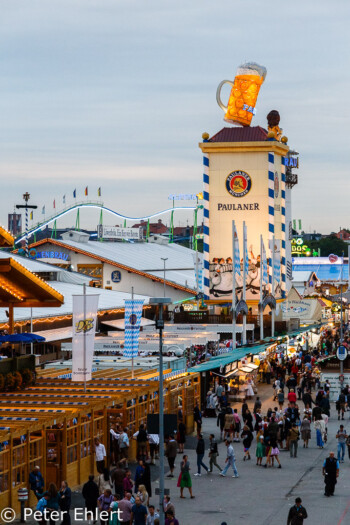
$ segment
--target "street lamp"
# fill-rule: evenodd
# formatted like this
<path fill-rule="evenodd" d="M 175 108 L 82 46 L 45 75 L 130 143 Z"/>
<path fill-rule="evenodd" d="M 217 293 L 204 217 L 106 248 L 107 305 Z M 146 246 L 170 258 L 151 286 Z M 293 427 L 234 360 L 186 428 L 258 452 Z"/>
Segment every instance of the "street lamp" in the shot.
<path fill-rule="evenodd" d="M 164 265 L 164 297 L 165 299 L 166 287 L 165 279 L 166 275 L 166 260 L 167 262 L 168 258 L 161 258 L 162 261 L 163 259 Z"/>
<path fill-rule="evenodd" d="M 159 459 L 160 457 L 159 464 L 160 473 L 159 482 L 159 521 L 160 525 L 164 525 L 165 521 L 163 502 L 164 496 L 164 404 L 163 381 L 163 331 L 164 327 L 163 312 L 164 306 L 171 304 L 171 298 L 162 297 L 164 298 L 150 298 L 149 303 L 151 305 L 158 306 L 159 309 L 158 314 L 158 319 L 156 319 L 156 328 L 159 329 Z"/>

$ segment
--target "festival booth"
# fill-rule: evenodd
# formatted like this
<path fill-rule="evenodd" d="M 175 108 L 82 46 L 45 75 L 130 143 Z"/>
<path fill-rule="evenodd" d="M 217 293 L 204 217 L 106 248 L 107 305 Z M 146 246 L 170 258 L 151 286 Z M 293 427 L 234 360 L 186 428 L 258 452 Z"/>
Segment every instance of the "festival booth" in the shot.
<path fill-rule="evenodd" d="M 36 384 L 19 391 L 0 393 L 0 415 L 1 419 L 0 438 L 1 447 L 0 456 L 0 508 L 10 507 L 19 512 L 18 489 L 29 488 L 29 475 L 36 465 L 40 466 L 46 489 L 51 481 L 59 485 L 62 480 L 67 480 L 70 487 L 75 487 L 86 481 L 89 474 L 96 473 L 93 441 L 96 436 L 104 443 L 106 450 L 110 450 L 110 426 L 117 421 L 128 428 L 130 437 L 138 430 L 140 423 L 147 423 L 147 414 L 158 413 L 158 397 L 159 383 L 156 369 L 150 372 L 136 371 L 133 380 L 129 369 L 119 370 L 107 369 L 94 372 L 92 380 L 87 382 L 85 391 L 82 383 L 72 382 L 69 377 L 70 370 L 65 372 L 61 369 L 57 372 L 52 370 L 38 371 L 38 378 Z M 200 396 L 200 374 L 174 373 L 169 369 L 164 371 L 164 412 L 177 415 L 180 403 L 188 433 L 193 431 L 193 409 Z M 136 455 L 136 441 L 130 440 L 129 459 L 134 459 Z M 34 494 L 30 492 L 29 506 L 33 506 L 37 502 Z"/>

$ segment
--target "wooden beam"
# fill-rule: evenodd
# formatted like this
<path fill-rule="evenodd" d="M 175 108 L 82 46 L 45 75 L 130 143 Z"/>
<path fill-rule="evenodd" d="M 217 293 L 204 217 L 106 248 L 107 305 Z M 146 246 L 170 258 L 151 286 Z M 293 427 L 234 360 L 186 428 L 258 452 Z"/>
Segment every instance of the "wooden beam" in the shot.
<path fill-rule="evenodd" d="M 10 303 L 8 306 L 9 306 L 9 334 L 13 334 L 14 332 L 14 311 L 13 304 Z"/>

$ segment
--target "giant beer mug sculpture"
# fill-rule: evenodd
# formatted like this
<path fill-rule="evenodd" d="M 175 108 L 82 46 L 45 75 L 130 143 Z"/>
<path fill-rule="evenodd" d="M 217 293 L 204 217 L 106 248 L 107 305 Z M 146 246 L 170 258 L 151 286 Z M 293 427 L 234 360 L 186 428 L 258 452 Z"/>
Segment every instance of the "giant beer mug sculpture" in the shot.
<path fill-rule="evenodd" d="M 236 76 L 234 82 L 227 80 L 222 81 L 218 86 L 216 96 L 218 104 L 225 112 L 224 121 L 243 126 L 250 126 L 252 118 L 255 113 L 255 107 L 260 88 L 265 79 L 267 71 L 265 67 L 250 61 L 238 67 Z M 227 107 L 221 102 L 221 92 L 222 86 L 226 83 L 230 84 L 232 87 Z"/>

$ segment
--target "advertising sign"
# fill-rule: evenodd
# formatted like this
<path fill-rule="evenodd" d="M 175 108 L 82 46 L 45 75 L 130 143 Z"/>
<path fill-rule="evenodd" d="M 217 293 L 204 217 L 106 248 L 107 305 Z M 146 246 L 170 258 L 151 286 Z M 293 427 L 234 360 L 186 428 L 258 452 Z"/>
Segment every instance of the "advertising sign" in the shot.
<path fill-rule="evenodd" d="M 341 345 L 341 346 L 338 347 L 337 352 L 337 356 L 340 361 L 344 361 L 346 359 L 347 355 L 347 351 L 346 347 Z"/>
<path fill-rule="evenodd" d="M 96 327 L 97 311 L 99 295 L 92 295 L 73 295 L 73 327 L 72 350 L 72 381 L 89 381 L 91 377 Z"/>
<path fill-rule="evenodd" d="M 119 227 L 115 226 L 110 226 L 98 225 L 97 230 L 98 238 L 109 239 L 118 239 L 123 240 L 121 239 L 141 240 L 143 237 L 143 232 L 142 227 L 136 228 Z"/>

